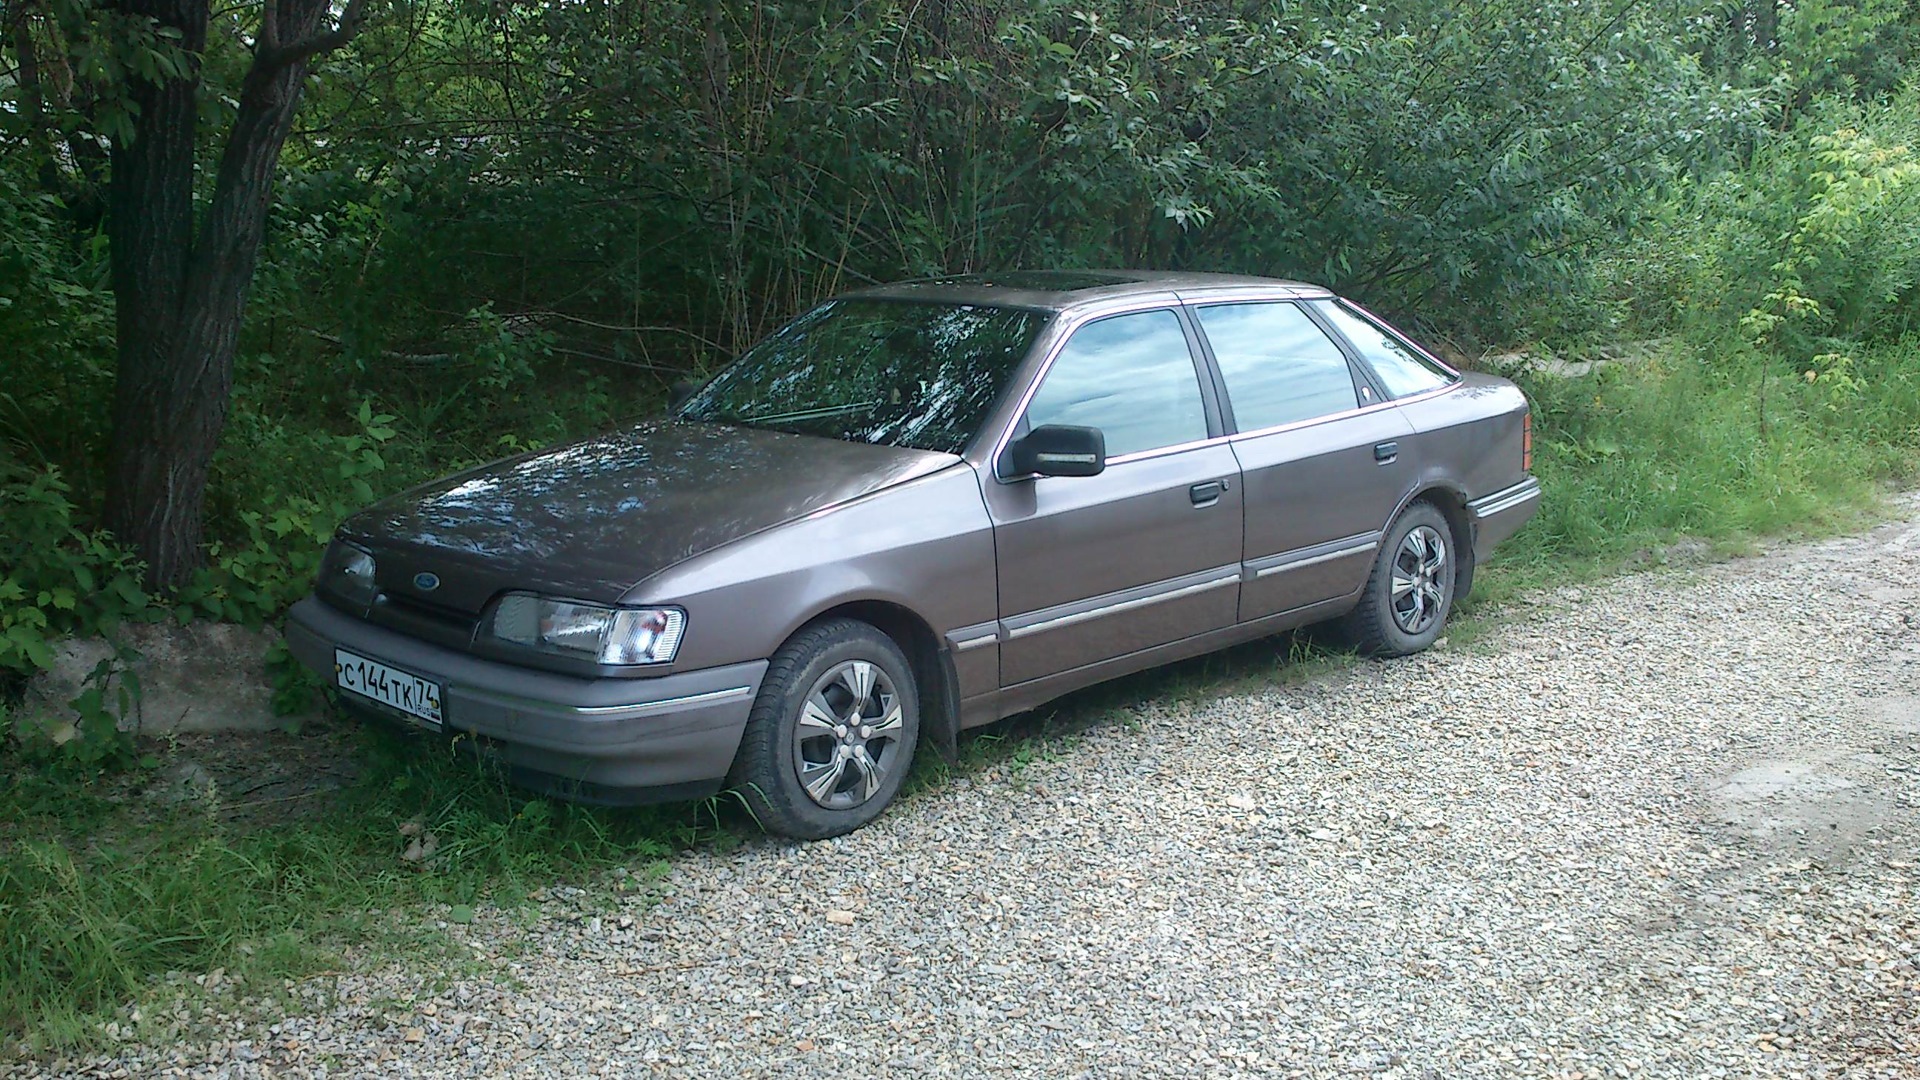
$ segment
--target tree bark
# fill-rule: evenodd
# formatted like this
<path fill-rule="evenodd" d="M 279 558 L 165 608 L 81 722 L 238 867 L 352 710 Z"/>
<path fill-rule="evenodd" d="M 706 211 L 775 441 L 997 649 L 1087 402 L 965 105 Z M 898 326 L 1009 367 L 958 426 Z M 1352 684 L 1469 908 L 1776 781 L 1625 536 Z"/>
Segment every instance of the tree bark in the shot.
<path fill-rule="evenodd" d="M 267 0 L 262 27 L 204 218 L 195 229 L 193 206 L 198 61 L 205 44 L 210 0 L 119 0 L 121 9 L 178 30 L 192 66 L 178 77 L 135 82 L 130 91 L 137 109 L 132 139 L 117 140 L 112 150 L 108 223 L 112 285 L 117 301 L 117 370 L 107 511 L 108 526 L 145 560 L 148 586 L 164 589 L 182 586 L 203 563 L 203 499 L 214 453 L 226 419 L 241 321 L 270 202 L 278 156 L 289 132 L 311 57 L 346 42 L 359 22 L 359 2 L 350 2 L 339 28 L 320 34 L 328 0 Z"/>

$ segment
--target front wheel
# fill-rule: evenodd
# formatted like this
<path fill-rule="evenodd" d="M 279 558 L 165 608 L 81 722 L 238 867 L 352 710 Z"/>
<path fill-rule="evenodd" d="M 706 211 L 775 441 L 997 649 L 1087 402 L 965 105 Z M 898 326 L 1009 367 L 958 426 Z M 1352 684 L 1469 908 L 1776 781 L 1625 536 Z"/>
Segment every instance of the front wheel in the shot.
<path fill-rule="evenodd" d="M 1403 656 L 1429 648 L 1440 635 L 1453 602 L 1458 565 L 1450 526 L 1443 514 L 1429 502 L 1417 501 L 1406 508 L 1387 532 L 1358 606 L 1342 620 L 1347 639 L 1365 653 L 1381 656 Z"/>
<path fill-rule="evenodd" d="M 849 619 L 833 619 L 810 625 L 784 644 L 772 660 L 751 713 L 730 780 L 766 832 L 802 839 L 822 839 L 847 833 L 874 820 L 897 794 L 910 767 L 919 732 L 918 695 L 910 664 L 895 642 L 871 625 Z"/>

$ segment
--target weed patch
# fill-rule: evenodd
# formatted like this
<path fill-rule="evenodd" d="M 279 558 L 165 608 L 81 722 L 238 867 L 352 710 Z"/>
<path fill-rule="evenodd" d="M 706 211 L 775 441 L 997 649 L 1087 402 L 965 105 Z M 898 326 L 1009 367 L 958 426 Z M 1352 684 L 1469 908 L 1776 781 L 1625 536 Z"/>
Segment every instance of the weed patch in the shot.
<path fill-rule="evenodd" d="M 166 973 L 224 971 L 231 982 L 263 984 L 324 969 L 353 944 L 397 938 L 425 912 L 486 903 L 511 906 L 554 881 L 586 880 L 616 867 L 633 868 L 643 882 L 670 850 L 698 840 L 703 831 L 689 807 L 611 811 L 550 802 L 511 788 L 466 756 L 449 756 L 406 734 L 372 729 L 291 736 L 276 751 L 352 755 L 363 763 L 358 780 L 266 819 L 258 812 L 276 796 L 222 802 L 217 795 L 156 800 L 153 770 L 89 781 L 44 769 L 11 769 L 0 791 L 0 965 L 0 1029 L 44 1047 L 83 1046 L 99 1038 L 100 1023 L 128 1003 L 160 989 Z M 432 833 L 436 849 L 427 857 L 408 861 L 405 825 Z M 391 942 L 399 955 L 418 954 L 424 943 L 411 936 Z"/>

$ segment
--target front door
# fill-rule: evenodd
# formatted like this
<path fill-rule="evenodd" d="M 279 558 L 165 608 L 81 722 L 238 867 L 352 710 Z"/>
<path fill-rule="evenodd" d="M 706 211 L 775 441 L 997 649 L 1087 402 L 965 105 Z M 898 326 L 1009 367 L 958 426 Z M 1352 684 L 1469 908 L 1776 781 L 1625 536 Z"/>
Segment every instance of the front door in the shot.
<path fill-rule="evenodd" d="M 1029 403 L 1018 431 L 1049 423 L 1097 427 L 1106 439 L 1109 466 L 1097 477 L 1003 477 L 982 478 L 987 504 L 994 523 L 1001 618 L 1001 686 L 1009 687 L 1233 625 L 1238 599 L 1242 534 L 1242 493 L 1236 461 L 1203 397 L 1194 355 L 1181 319 L 1169 308 L 1102 318 L 1077 329 L 1058 355 Z"/>

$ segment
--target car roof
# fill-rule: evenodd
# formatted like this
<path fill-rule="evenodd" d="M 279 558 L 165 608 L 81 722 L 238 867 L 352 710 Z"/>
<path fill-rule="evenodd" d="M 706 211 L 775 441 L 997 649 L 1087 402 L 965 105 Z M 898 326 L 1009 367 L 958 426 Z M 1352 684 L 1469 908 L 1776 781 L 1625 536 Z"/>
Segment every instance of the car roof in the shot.
<path fill-rule="evenodd" d="M 1015 271 L 929 278 L 878 286 L 842 294 L 842 298 L 913 300 L 1057 310 L 1129 297 L 1173 293 L 1188 299 L 1215 293 L 1235 293 L 1252 289 L 1298 296 L 1330 296 L 1326 288 L 1296 281 L 1232 274 L 1197 272 L 1098 270 Z"/>

